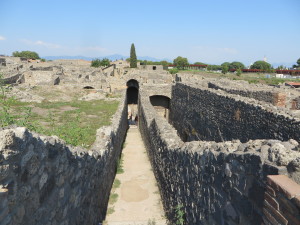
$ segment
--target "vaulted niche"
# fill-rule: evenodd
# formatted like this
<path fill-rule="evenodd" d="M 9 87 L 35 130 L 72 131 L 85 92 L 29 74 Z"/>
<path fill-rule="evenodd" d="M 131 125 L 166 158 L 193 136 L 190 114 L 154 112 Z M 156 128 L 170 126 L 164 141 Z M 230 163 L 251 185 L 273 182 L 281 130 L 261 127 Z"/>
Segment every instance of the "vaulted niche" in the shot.
<path fill-rule="evenodd" d="M 130 125 L 134 125 L 137 124 L 138 118 L 138 110 L 137 103 L 138 105 L 138 100 L 139 84 L 137 80 L 132 79 L 128 81 L 126 85 L 127 85 L 127 95 L 128 113 L 128 120 Z"/>
<path fill-rule="evenodd" d="M 127 82 L 127 104 L 137 104 L 138 102 L 138 95 L 139 85 L 137 81 L 133 79 L 132 79 Z"/>
<path fill-rule="evenodd" d="M 96 89 L 94 87 L 90 86 L 86 86 L 82 89 Z"/>
<path fill-rule="evenodd" d="M 153 106 L 156 110 L 159 115 L 169 120 L 169 116 L 170 102 L 170 98 L 166 96 L 160 95 L 152 95 L 154 96 L 150 96 L 150 101 Z"/>

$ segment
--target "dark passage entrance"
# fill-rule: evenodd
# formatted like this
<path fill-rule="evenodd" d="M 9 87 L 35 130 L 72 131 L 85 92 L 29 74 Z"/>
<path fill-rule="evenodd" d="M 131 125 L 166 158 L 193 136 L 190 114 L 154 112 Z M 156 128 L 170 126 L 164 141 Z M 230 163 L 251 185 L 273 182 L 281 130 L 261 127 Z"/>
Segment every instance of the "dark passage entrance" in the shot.
<path fill-rule="evenodd" d="M 139 86 L 138 81 L 132 79 L 128 81 L 126 85 L 127 85 L 127 95 L 128 113 L 128 121 L 130 125 L 134 125 L 137 124 L 138 118 L 138 113 L 137 115 L 138 109 L 137 105 L 138 103 L 138 96 Z"/>
<path fill-rule="evenodd" d="M 137 81 L 133 79 L 132 79 L 127 82 L 127 104 L 137 104 L 138 102 L 138 93 L 139 85 Z"/>
<path fill-rule="evenodd" d="M 129 87 L 128 89 L 127 87 L 127 103 L 130 104 L 137 104 L 138 102 L 138 89 L 137 89 L 133 87 Z"/>

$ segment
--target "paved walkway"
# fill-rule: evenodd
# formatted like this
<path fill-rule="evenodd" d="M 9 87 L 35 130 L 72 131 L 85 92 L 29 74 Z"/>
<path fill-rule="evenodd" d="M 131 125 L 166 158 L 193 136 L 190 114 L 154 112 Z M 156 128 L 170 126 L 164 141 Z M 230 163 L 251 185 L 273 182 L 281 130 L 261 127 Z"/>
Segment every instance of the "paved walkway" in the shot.
<path fill-rule="evenodd" d="M 140 134 L 138 128 L 135 126 L 131 126 L 128 131 L 125 142 L 125 146 L 122 152 L 123 156 L 123 165 L 124 173 L 116 175 L 116 179 L 120 181 L 121 185 L 117 188 L 112 190 L 112 192 L 118 195 L 117 200 L 114 204 L 109 203 L 108 208 L 108 212 L 104 224 L 113 225 L 163 225 L 167 224 L 164 218 L 164 213 L 156 181 Z"/>

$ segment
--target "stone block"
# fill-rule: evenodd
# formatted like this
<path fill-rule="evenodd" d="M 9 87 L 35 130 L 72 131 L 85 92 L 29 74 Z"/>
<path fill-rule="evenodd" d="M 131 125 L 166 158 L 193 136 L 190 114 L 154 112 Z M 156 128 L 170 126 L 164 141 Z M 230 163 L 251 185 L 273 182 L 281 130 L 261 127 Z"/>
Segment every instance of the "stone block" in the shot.
<path fill-rule="evenodd" d="M 267 213 L 265 213 L 265 210 L 276 219 L 277 223 L 273 223 L 276 224 L 282 224 L 287 225 L 288 223 L 288 221 L 281 212 L 278 211 L 274 208 L 266 201 L 264 201 L 264 205 L 263 212 L 264 210 L 264 215 L 267 215 Z"/>
<path fill-rule="evenodd" d="M 284 215 L 287 211 L 288 212 L 292 214 L 298 214 L 299 212 L 298 207 L 293 204 L 291 200 L 288 199 L 280 193 L 277 197 L 280 208 L 280 210 Z"/>
<path fill-rule="evenodd" d="M 269 195 L 273 197 L 276 197 L 276 193 L 272 187 L 268 185 L 266 185 L 266 190 Z"/>
<path fill-rule="evenodd" d="M 267 177 L 267 181 L 270 186 L 274 189 L 281 192 L 282 193 L 289 199 L 290 199 L 299 195 L 300 195 L 300 185 L 299 185 L 295 182 L 286 176 L 284 175 L 270 175 Z"/>
<path fill-rule="evenodd" d="M 279 204 L 275 198 L 274 198 L 266 192 L 264 196 L 264 200 L 266 201 L 277 210 L 279 210 Z"/>

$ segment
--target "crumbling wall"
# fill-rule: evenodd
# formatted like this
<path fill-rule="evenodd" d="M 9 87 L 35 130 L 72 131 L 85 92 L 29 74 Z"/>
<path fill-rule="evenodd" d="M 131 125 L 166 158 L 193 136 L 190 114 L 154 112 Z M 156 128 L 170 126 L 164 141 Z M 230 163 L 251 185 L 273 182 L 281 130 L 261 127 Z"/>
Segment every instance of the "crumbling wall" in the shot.
<path fill-rule="evenodd" d="M 300 119 L 292 116 L 286 111 L 267 104 L 263 106 L 256 100 L 234 95 L 218 90 L 210 89 L 202 87 L 201 89 L 183 84 L 177 83 L 173 89 L 172 94 L 170 110 L 170 120 L 176 129 L 181 138 L 185 141 L 203 140 L 220 142 L 223 141 L 230 141 L 236 139 L 246 142 L 251 139 L 276 139 L 284 141 L 291 139 L 300 140 Z"/>
<path fill-rule="evenodd" d="M 249 90 L 244 88 L 242 89 L 238 89 L 228 88 L 226 85 L 225 87 L 217 84 L 213 82 L 209 82 L 208 85 L 209 88 L 219 89 L 229 93 L 232 94 L 240 95 L 246 97 L 257 99 L 257 100 L 267 102 L 276 105 L 277 101 L 276 100 L 276 94 L 278 94 L 278 93 L 273 91 L 267 90 Z"/>
<path fill-rule="evenodd" d="M 159 187 L 167 217 L 175 225 L 182 213 L 186 224 L 262 224 L 265 220 L 265 224 L 271 224 L 270 220 L 265 218 L 266 209 L 264 205 L 266 188 L 266 175 L 284 174 L 299 182 L 299 167 L 300 155 L 298 142 L 291 140 L 284 142 L 277 140 L 252 140 L 245 143 L 238 141 L 230 141 L 218 143 L 211 141 L 203 141 L 183 143 L 176 133 L 175 129 L 165 120 L 157 116 L 155 110 L 151 105 L 148 97 L 141 94 L 139 98 L 139 126 Z M 300 221 L 299 212 L 295 215 L 296 223 Z M 293 203 L 293 208 L 300 209 L 297 205 Z M 190 107 L 196 102 L 192 101 Z"/>
<path fill-rule="evenodd" d="M 111 126 L 100 128 L 97 132 L 97 138 L 94 144 L 90 150 L 67 145 L 61 140 L 56 137 L 48 137 L 33 133 L 24 128 L 7 129 L 0 131 L 0 224 L 4 225 L 31 224 L 29 225 L 52 224 L 97 224 L 104 219 L 111 187 L 114 179 L 118 160 L 120 156 L 122 143 L 123 143 L 128 126 L 127 121 L 127 108 L 125 96 L 123 98 L 115 115 Z"/>
<path fill-rule="evenodd" d="M 260 101 L 266 102 L 279 107 L 295 110 L 295 109 L 299 109 L 294 102 L 298 100 L 294 100 L 299 98 L 299 93 L 294 89 L 288 88 L 284 86 L 274 86 L 272 87 L 267 85 L 259 84 L 250 84 L 246 81 L 232 81 L 225 79 L 218 80 L 212 79 L 207 82 L 208 88 L 213 88 L 217 90 L 222 90 L 228 93 L 243 96 L 249 98 L 253 98 Z"/>

